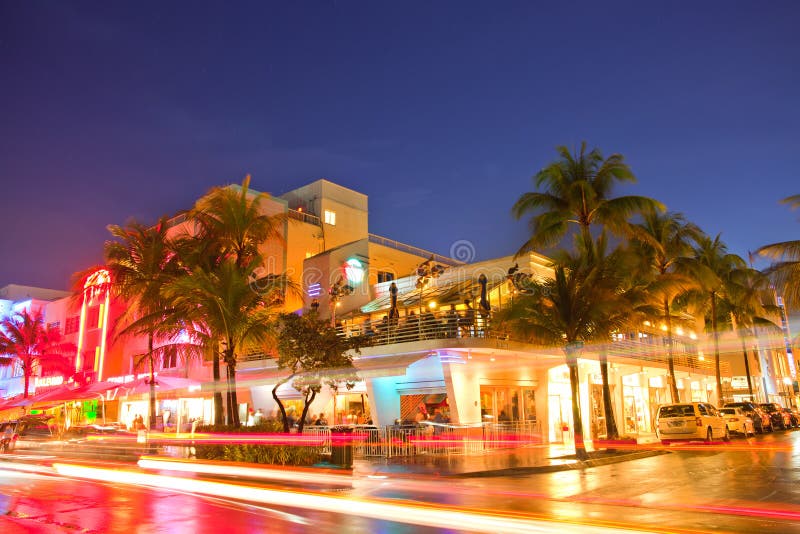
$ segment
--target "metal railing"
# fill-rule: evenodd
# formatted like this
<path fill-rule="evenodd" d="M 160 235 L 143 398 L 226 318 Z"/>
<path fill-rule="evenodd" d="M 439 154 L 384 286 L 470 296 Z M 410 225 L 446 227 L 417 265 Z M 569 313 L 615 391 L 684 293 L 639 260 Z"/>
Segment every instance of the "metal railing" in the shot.
<path fill-rule="evenodd" d="M 288 217 L 304 222 L 318 226 L 321 226 L 321 219 L 317 216 L 312 214 L 291 209 L 288 209 Z"/>
<path fill-rule="evenodd" d="M 398 319 L 369 322 L 358 324 L 344 324 L 336 327 L 340 334 L 346 336 L 352 336 L 361 335 L 369 337 L 372 345 L 383 345 L 395 343 L 411 342 L 430 339 L 448 339 L 481 337 L 489 337 L 493 334 L 490 325 L 490 317 L 474 310 L 465 311 L 425 312 L 420 315 L 409 315 Z"/>
<path fill-rule="evenodd" d="M 395 425 L 382 428 L 363 426 L 351 426 L 349 433 L 343 434 L 344 438 L 352 444 L 354 458 L 388 458 L 413 456 L 422 454 L 443 455 L 464 455 L 481 454 L 490 450 L 523 446 L 543 443 L 539 423 L 532 421 L 527 421 L 466 425 L 440 424 L 427 421 L 419 424 L 405 425 Z M 332 446 L 342 446 L 332 442 L 336 439 L 331 427 L 315 426 L 304 427 L 304 434 L 318 436 L 322 445 L 323 454 L 330 454 Z"/>
<path fill-rule="evenodd" d="M 429 258 L 432 256 L 434 262 L 452 266 L 462 265 L 464 263 L 452 258 L 438 254 L 410 245 L 374 234 L 370 233 L 368 236 L 369 242 L 382 245 L 422 257 Z"/>

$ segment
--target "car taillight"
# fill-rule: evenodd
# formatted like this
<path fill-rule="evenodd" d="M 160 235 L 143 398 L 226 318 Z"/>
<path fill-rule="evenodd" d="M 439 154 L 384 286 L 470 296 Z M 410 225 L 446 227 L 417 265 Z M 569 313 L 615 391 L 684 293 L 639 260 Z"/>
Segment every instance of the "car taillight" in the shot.
<path fill-rule="evenodd" d="M 696 425 L 697 427 L 701 427 L 703 426 L 702 419 L 701 417 L 696 417 Z"/>

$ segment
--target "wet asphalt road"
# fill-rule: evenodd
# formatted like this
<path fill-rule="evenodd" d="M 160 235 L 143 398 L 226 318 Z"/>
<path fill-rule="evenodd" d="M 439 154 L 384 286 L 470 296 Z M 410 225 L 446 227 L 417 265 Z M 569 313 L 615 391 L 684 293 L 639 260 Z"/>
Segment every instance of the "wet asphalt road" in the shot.
<path fill-rule="evenodd" d="M 743 440 L 738 438 L 729 444 L 670 447 L 670 454 L 582 470 L 498 478 L 450 479 L 420 477 L 358 480 L 352 489 L 313 488 L 315 493 L 344 499 L 341 508 L 357 512 L 362 499 L 408 503 L 407 514 L 411 516 L 422 510 L 417 503 L 432 503 L 464 510 L 492 510 L 497 514 L 510 516 L 517 513 L 611 526 L 636 525 L 643 530 L 664 531 L 686 530 L 712 532 L 800 532 L 800 429 Z M 442 532 L 469 531 L 469 521 L 452 529 L 432 528 L 395 521 L 364 518 L 348 513 L 323 512 L 290 506 L 246 503 L 238 499 L 202 497 L 191 494 L 113 483 L 100 483 L 4 470 L 0 462 L 0 527 L 1 532 L 184 532 L 369 533 Z M 561 525 L 553 524 L 552 532 L 562 532 Z"/>

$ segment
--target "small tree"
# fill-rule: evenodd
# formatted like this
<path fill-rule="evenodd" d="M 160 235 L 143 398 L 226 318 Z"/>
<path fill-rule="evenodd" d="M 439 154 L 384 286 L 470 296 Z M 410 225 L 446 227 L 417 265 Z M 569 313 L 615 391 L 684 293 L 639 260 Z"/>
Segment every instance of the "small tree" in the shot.
<path fill-rule="evenodd" d="M 289 382 L 303 394 L 304 405 L 298 425 L 301 433 L 310 406 L 324 385 L 344 382 L 353 383 L 357 378 L 352 362 L 352 352 L 358 353 L 366 343 L 366 337 L 342 337 L 327 321 L 321 320 L 313 312 L 303 316 L 286 313 L 280 315 L 275 330 L 275 336 L 278 354 L 277 367 L 288 372 L 287 376 L 279 381 L 272 390 L 272 395 L 280 410 L 285 432 L 290 430 L 285 408 L 276 391 L 283 384 Z"/>

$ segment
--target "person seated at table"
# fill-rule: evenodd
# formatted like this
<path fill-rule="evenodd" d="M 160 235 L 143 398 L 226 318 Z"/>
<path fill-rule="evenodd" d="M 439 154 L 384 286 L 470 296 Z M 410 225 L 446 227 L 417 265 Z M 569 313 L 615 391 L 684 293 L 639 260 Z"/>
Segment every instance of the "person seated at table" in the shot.
<path fill-rule="evenodd" d="M 461 337 L 470 337 L 472 333 L 472 328 L 474 324 L 475 320 L 475 310 L 471 306 L 469 299 L 465 299 L 464 302 L 466 309 L 462 317 L 459 319 L 458 324 L 461 330 Z"/>

